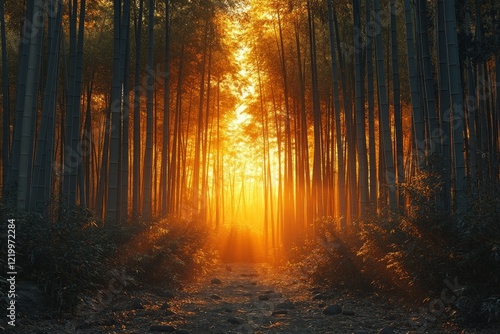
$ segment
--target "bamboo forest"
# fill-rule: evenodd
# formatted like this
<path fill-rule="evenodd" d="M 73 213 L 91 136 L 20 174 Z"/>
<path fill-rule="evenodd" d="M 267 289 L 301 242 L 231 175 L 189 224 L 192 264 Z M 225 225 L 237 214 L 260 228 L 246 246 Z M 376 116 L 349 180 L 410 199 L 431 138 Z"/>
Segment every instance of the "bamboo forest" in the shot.
<path fill-rule="evenodd" d="M 1 66 L 0 119 L 0 333 L 161 333 L 194 334 L 265 333 L 462 333 L 500 333 L 500 2 L 493 0 L 0 0 Z"/>

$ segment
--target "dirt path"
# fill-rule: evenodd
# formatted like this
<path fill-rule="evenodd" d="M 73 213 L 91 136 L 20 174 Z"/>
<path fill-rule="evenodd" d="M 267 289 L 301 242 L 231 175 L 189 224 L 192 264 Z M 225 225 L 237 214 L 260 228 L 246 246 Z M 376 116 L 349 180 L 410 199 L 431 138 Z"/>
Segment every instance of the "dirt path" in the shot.
<path fill-rule="evenodd" d="M 128 333 L 132 334 L 170 332 L 181 334 L 279 333 L 317 333 L 321 334 L 334 333 L 385 333 L 481 333 L 477 331 L 463 331 L 451 328 L 441 329 L 438 321 L 422 310 L 418 311 L 406 310 L 397 303 L 384 300 L 373 295 L 356 295 L 335 291 L 322 292 L 312 289 L 303 274 L 295 272 L 274 270 L 267 264 L 222 264 L 213 271 L 196 282 L 187 284 L 179 291 L 171 292 L 160 289 L 142 290 L 130 292 L 123 291 L 117 294 L 106 303 L 91 310 L 82 310 L 77 318 L 73 317 L 57 320 L 42 319 L 26 322 L 22 333 Z M 325 310 L 330 310 L 330 314 L 325 314 Z"/>
<path fill-rule="evenodd" d="M 137 296 L 145 309 L 130 310 L 130 300 L 123 305 L 116 304 L 117 309 L 126 309 L 121 312 L 115 312 L 120 318 L 112 317 L 109 324 L 101 324 L 100 329 L 103 333 L 146 333 L 152 329 L 165 330 L 177 329 L 177 333 L 206 334 L 253 333 L 322 333 L 376 333 L 385 328 L 384 333 L 409 333 L 416 332 L 441 333 L 462 332 L 449 329 L 439 330 L 433 318 L 421 311 L 412 313 L 405 310 L 396 303 L 380 299 L 375 296 L 357 295 L 350 295 L 336 291 L 324 292 L 312 290 L 309 283 L 303 274 L 286 270 L 279 271 L 266 264 L 243 264 L 221 265 L 195 283 L 188 284 L 171 299 L 158 293 L 143 292 Z M 325 315 L 324 311 L 329 305 L 332 312 L 341 314 Z M 121 325 L 121 330 L 116 329 Z"/>
<path fill-rule="evenodd" d="M 371 303 L 352 300 L 333 293 L 323 293 L 312 291 L 305 278 L 300 273 L 288 274 L 275 271 L 266 264 L 234 264 L 229 266 L 222 266 L 212 274 L 213 279 L 187 287 L 185 295 L 180 297 L 181 303 L 176 311 L 186 314 L 177 326 L 190 330 L 193 333 L 353 333 L 375 333 L 381 328 L 395 324 L 395 318 L 402 318 L 400 313 L 386 310 L 380 316 L 386 318 L 374 320 L 376 312 L 368 310 L 365 314 L 355 314 L 361 308 L 370 308 Z M 336 304 L 341 307 L 344 314 L 330 315 L 323 314 L 325 307 Z"/>

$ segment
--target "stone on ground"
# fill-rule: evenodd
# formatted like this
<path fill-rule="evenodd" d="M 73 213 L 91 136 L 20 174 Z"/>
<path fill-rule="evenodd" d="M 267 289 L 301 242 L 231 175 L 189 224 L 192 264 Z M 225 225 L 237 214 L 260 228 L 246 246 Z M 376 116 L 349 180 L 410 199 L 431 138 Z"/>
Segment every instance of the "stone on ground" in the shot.
<path fill-rule="evenodd" d="M 168 300 L 174 298 L 174 295 L 172 291 L 161 289 L 163 288 L 155 288 L 153 291 L 156 295 L 164 298 Z"/>
<path fill-rule="evenodd" d="M 275 308 L 276 309 L 295 309 L 295 305 L 290 301 L 284 301 L 286 302 L 278 303 Z"/>
<path fill-rule="evenodd" d="M 279 309 L 274 311 L 273 310 L 272 315 L 284 315 L 288 314 L 288 310 L 284 309 Z"/>
<path fill-rule="evenodd" d="M 322 300 L 320 301 L 331 299 L 333 295 L 325 292 L 315 294 L 312 298 L 314 300 Z"/>
<path fill-rule="evenodd" d="M 235 325 L 240 325 L 244 323 L 243 319 L 235 317 L 231 317 L 227 319 L 227 323 L 228 322 Z"/>
<path fill-rule="evenodd" d="M 340 305 L 336 304 L 332 305 L 330 305 L 326 307 L 323 311 L 323 314 L 328 315 L 334 315 L 341 314 L 342 312 L 342 308 Z"/>
<path fill-rule="evenodd" d="M 175 327 L 174 327 L 170 325 L 154 325 L 150 326 L 150 332 L 166 332 L 171 333 L 175 331 L 176 330 Z"/>
<path fill-rule="evenodd" d="M 134 300 L 132 304 L 132 309 L 138 310 L 143 309 L 144 309 L 143 303 L 141 299 L 139 298 L 138 298 Z"/>
<path fill-rule="evenodd" d="M 213 278 L 211 281 L 212 284 L 220 284 L 222 283 L 220 279 L 217 278 Z"/>
<path fill-rule="evenodd" d="M 167 309 L 164 314 L 166 316 L 172 316 L 176 314 L 176 313 L 171 310 L 169 310 Z"/>
<path fill-rule="evenodd" d="M 175 331 L 174 334 L 190 334 L 190 331 L 189 331 L 185 329 L 179 329 Z"/>
<path fill-rule="evenodd" d="M 270 299 L 269 295 L 267 294 L 261 294 L 263 295 L 260 295 L 259 294 L 258 299 L 262 301 L 266 301 Z"/>

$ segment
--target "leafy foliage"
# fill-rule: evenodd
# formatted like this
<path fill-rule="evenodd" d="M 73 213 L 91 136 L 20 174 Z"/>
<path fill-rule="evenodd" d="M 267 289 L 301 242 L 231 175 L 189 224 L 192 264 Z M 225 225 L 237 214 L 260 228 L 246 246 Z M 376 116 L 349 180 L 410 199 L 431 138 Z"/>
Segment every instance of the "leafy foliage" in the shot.
<path fill-rule="evenodd" d="M 345 233 L 341 233 L 338 229 L 339 223 L 331 217 L 323 217 L 315 221 L 316 230 L 314 240 L 309 240 L 304 246 L 294 248 L 291 255 L 291 258 L 294 265 L 300 267 L 301 271 L 308 273 L 316 284 L 332 286 L 336 288 L 365 289 L 369 286 L 369 281 L 363 269 L 363 264 L 360 259 L 356 254 L 359 243 L 355 234 L 349 231 Z"/>
<path fill-rule="evenodd" d="M 433 173 L 421 173 L 411 185 L 406 185 L 404 189 L 411 203 L 405 212 L 381 212 L 377 214 L 368 214 L 346 231 L 338 230 L 339 223 L 328 217 L 316 221 L 317 230 L 316 241 L 309 243 L 308 255 L 297 260 L 301 265 L 311 268 L 310 273 L 315 282 L 333 287 L 353 287 L 368 290 L 374 289 L 395 294 L 414 300 L 424 300 L 439 299 L 443 290 L 447 288 L 446 282 L 457 280 L 466 288 L 461 291 L 453 291 L 445 314 L 467 324 L 496 322 L 500 320 L 500 222 L 500 198 L 495 188 L 485 190 L 470 197 L 468 202 L 471 207 L 466 215 L 456 216 L 444 215 L 434 204 L 439 195 L 440 178 Z"/>
<path fill-rule="evenodd" d="M 151 224 L 150 226 L 134 236 L 129 242 L 122 247 L 118 261 L 118 266 L 124 266 L 128 272 L 144 283 L 151 284 L 159 284 L 172 286 L 182 280 L 189 280 L 205 271 L 213 263 L 215 256 L 211 253 L 207 253 L 204 249 L 208 234 L 208 228 L 200 222 L 169 219 L 165 219 Z"/>
<path fill-rule="evenodd" d="M 113 245 L 108 242 L 108 234 L 102 223 L 93 219 L 92 212 L 86 209 L 78 208 L 61 207 L 58 222 L 52 222 L 49 216 L 39 211 L 21 212 L 10 212 L 10 217 L 16 219 L 16 264 L 19 275 L 18 280 L 32 281 L 42 288 L 54 307 L 66 310 L 73 310 L 77 303 L 79 294 L 93 290 L 103 282 L 107 255 L 113 253 Z M 7 219 L 2 219 L 2 225 L 6 223 Z M 1 230 L 6 230 L 6 226 L 2 226 Z M 9 215 L 5 211 L 4 216 Z"/>
<path fill-rule="evenodd" d="M 16 217 L 16 253 L 18 280 L 30 281 L 42 288 L 54 308 L 69 311 L 74 311 L 82 296 L 106 286 L 112 277 L 113 269 L 124 270 L 133 276 L 136 282 L 176 284 L 182 279 L 188 279 L 202 272 L 212 260 L 214 254 L 206 254 L 203 249 L 207 234 L 203 225 L 197 222 L 176 221 L 171 219 L 150 223 L 122 224 L 110 223 L 106 224 L 94 219 L 93 213 L 86 209 L 76 207 L 60 206 L 57 212 L 57 220 L 53 222 L 50 215 L 40 211 L 16 212 L 2 203 L 2 231 L 6 231 L 7 217 Z M 0 281 L 5 282 L 5 277 L 1 276 Z M 2 252 L 6 246 L 2 242 Z"/>

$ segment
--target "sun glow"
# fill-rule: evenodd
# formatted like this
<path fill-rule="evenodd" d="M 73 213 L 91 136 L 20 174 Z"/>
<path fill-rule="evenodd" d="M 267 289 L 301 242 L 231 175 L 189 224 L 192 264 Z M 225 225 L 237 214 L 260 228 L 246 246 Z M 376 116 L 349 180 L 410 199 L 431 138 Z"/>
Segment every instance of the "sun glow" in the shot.
<path fill-rule="evenodd" d="M 208 220 L 220 228 L 213 243 L 226 261 L 260 261 L 265 260 L 264 254 L 271 254 L 279 237 L 278 226 L 278 190 L 282 185 L 282 160 L 279 156 L 278 141 L 275 136 L 279 131 L 277 122 L 281 123 L 281 119 L 273 117 L 273 100 L 264 93 L 262 88 L 269 79 L 259 63 L 259 52 L 256 48 L 256 28 L 249 18 L 268 6 L 258 0 L 250 0 L 236 5 L 229 14 L 221 17 L 221 25 L 224 29 L 223 44 L 229 52 L 229 61 L 232 69 L 231 73 L 221 78 L 220 87 L 222 93 L 226 95 L 226 101 L 232 101 L 220 109 L 216 146 L 219 150 L 211 152 L 215 167 L 207 172 L 212 181 L 208 199 L 210 207 Z"/>
<path fill-rule="evenodd" d="M 258 79 L 251 56 L 252 51 L 251 42 L 247 35 L 247 29 L 242 22 L 241 17 L 251 7 L 243 5 L 235 10 L 234 14 L 225 18 L 225 26 L 227 33 L 225 42 L 233 51 L 231 56 L 236 70 L 232 77 L 226 79 L 223 85 L 228 88 L 235 101 L 234 110 L 226 110 L 224 116 L 226 128 L 221 129 L 229 139 L 224 151 L 224 173 L 225 183 L 223 188 L 225 195 L 224 231 L 218 236 L 219 250 L 222 257 L 229 261 L 239 260 L 246 261 L 254 261 L 258 258 L 262 261 L 263 243 L 262 239 L 264 208 L 264 182 L 263 178 L 264 168 L 262 160 L 263 148 L 261 134 L 262 130 L 260 120 L 253 114 L 251 109 L 259 97 L 258 92 Z"/>

